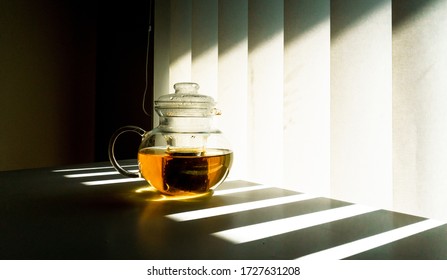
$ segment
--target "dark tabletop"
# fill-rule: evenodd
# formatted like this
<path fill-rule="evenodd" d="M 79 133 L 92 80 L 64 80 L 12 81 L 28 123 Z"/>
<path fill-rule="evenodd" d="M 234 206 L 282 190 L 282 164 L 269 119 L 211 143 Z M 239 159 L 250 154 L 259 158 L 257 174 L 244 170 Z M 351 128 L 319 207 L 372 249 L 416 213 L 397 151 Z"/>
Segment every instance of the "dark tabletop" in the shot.
<path fill-rule="evenodd" d="M 64 167 L 0 172 L 0 259 L 179 259 L 295 259 L 303 257 L 347 259 L 447 259 L 447 224 L 420 217 L 353 204 L 337 200 L 313 196 L 284 189 L 279 186 L 267 186 L 245 181 L 229 180 L 218 188 L 213 196 L 184 200 L 175 200 L 162 196 L 148 187 L 146 182 L 139 180 L 130 181 L 115 172 L 108 162 Z"/>

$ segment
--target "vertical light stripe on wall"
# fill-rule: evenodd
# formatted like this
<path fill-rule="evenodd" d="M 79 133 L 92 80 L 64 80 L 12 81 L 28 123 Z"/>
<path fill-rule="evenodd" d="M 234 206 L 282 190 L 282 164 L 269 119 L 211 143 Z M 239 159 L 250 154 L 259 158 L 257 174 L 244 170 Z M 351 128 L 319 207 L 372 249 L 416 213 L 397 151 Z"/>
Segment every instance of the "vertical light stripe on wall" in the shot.
<path fill-rule="evenodd" d="M 283 30 L 284 19 L 283 6 L 283 1 L 253 0 L 248 2 L 248 91 L 248 137 L 249 141 L 248 152 L 249 165 L 248 170 L 248 176 L 258 181 L 281 184 L 283 172 L 283 91 L 283 57 L 284 53 Z"/>
<path fill-rule="evenodd" d="M 284 118 L 283 122 L 284 134 L 284 175 L 285 184 L 292 186 L 303 192 L 324 194 L 328 196 L 330 192 L 330 74 L 330 0 L 285 0 L 284 5 L 284 94 Z"/>
<path fill-rule="evenodd" d="M 192 40 L 192 52 L 191 81 L 198 83 L 200 86 L 200 92 L 216 98 L 217 97 L 218 83 L 217 79 L 218 75 L 218 0 L 192 0 L 192 28 L 191 32 Z"/>
<path fill-rule="evenodd" d="M 178 82 L 191 81 L 192 75 L 192 0 L 171 0 L 170 7 L 170 54 L 169 83 L 172 85 Z"/>
<path fill-rule="evenodd" d="M 162 95 L 171 92 L 172 88 L 170 88 L 170 77 L 169 73 L 170 65 L 170 21 L 171 23 L 170 14 L 170 1 L 159 0 L 155 0 L 154 5 L 155 12 L 154 13 L 154 28 L 152 29 L 154 33 L 154 83 L 153 87 L 154 89 L 154 100 L 156 100 Z M 159 120 L 158 115 L 153 112 L 147 112 L 154 114 L 153 119 L 153 123 L 154 127 L 158 126 Z"/>
<path fill-rule="evenodd" d="M 248 106 L 248 98 L 247 94 L 248 84 L 248 2 L 237 0 L 227 0 L 223 1 L 219 1 L 218 14 L 218 94 L 217 99 L 219 108 L 222 112 L 218 123 L 220 128 L 231 143 L 234 154 L 233 166 L 230 175 L 235 178 L 247 178 L 247 171 L 249 163 L 248 158 L 248 114 L 247 110 Z"/>
<path fill-rule="evenodd" d="M 391 0 L 367 0 L 363 1 L 341 0 L 331 1 L 331 191 L 333 197 L 388 208 L 392 207 L 392 130 L 391 47 Z"/>
<path fill-rule="evenodd" d="M 447 195 L 447 81 L 446 77 L 447 69 L 447 16 L 447 1 L 431 0 L 433 1 L 393 0 L 393 98 L 394 192 L 394 204 L 398 210 L 441 219 L 447 219 L 446 199 Z"/>

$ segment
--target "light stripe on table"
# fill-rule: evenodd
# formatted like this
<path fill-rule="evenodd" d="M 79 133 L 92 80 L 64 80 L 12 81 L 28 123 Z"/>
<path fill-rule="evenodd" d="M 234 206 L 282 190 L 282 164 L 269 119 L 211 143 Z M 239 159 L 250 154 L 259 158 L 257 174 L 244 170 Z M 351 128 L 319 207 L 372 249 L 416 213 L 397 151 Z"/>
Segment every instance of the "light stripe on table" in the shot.
<path fill-rule="evenodd" d="M 312 260 L 317 259 L 336 260 L 346 258 L 378 247 L 422 232 L 442 225 L 445 223 L 430 219 L 412 224 L 378 234 L 341 245 L 304 256 L 298 259 L 308 259 Z"/>
<path fill-rule="evenodd" d="M 131 182 L 144 181 L 144 179 L 142 178 L 121 178 L 119 179 L 100 180 L 83 182 L 82 184 L 90 186 L 106 185 L 113 184 L 124 183 Z"/>
<path fill-rule="evenodd" d="M 282 197 L 250 202 L 236 204 L 205 209 L 198 210 L 178 213 L 165 216 L 173 220 L 181 222 L 193 220 L 201 219 L 223 215 L 245 211 L 268 207 L 301 201 L 311 199 L 316 197 L 305 194 L 297 194 L 299 195 L 294 195 Z"/>
<path fill-rule="evenodd" d="M 71 172 L 82 171 L 95 170 L 108 169 L 112 169 L 115 167 L 111 166 L 103 166 L 99 167 L 95 167 L 79 168 L 61 169 L 52 170 L 52 172 L 58 172 L 56 173 L 63 172 Z M 138 167 L 138 165 L 125 165 L 121 167 Z"/>
<path fill-rule="evenodd" d="M 213 233 L 212 235 L 230 242 L 236 244 L 244 243 L 270 237 L 314 226 L 347 218 L 371 212 L 378 209 L 375 209 L 359 205 L 350 205 L 348 206 L 340 207 L 316 212 L 267 222 L 231 229 Z"/>
<path fill-rule="evenodd" d="M 238 188 L 221 190 L 217 189 L 219 190 L 214 191 L 214 196 L 225 195 L 239 193 L 243 192 L 260 190 L 272 188 L 271 186 L 263 185 L 256 185 L 254 186 L 250 186 Z"/>

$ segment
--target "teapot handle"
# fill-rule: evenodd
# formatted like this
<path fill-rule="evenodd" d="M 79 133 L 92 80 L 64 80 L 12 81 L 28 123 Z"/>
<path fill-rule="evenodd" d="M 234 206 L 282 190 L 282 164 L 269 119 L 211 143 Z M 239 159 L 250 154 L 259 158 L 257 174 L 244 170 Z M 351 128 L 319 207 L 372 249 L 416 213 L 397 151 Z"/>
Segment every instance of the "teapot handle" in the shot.
<path fill-rule="evenodd" d="M 109 159 L 111 163 L 118 172 L 123 175 L 132 178 L 136 178 L 140 177 L 140 173 L 138 172 L 131 172 L 126 170 L 118 164 L 117 160 L 115 158 L 114 151 L 115 143 L 118 137 L 122 134 L 126 132 L 134 132 L 138 134 L 142 137 L 143 137 L 146 132 L 146 131 L 139 127 L 135 126 L 124 126 L 115 131 L 115 132 L 112 136 L 109 143 L 108 152 Z"/>

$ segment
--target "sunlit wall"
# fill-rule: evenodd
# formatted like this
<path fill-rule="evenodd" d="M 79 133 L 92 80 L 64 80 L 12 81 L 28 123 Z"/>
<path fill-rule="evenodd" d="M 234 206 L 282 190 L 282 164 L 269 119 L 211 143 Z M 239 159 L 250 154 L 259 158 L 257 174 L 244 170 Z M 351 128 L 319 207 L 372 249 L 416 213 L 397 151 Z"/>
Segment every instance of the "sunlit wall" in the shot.
<path fill-rule="evenodd" d="M 401 1 L 393 1 L 393 134 L 393 174 L 394 206 L 403 211 L 415 212 L 422 215 L 447 218 L 447 82 L 446 76 L 447 70 L 447 1 L 443 0 L 429 1 Z"/>
<path fill-rule="evenodd" d="M 156 0 L 155 24 L 154 87 L 155 97 L 172 91 L 172 84 L 181 81 L 195 81 L 201 85 L 201 92 L 215 96 L 223 112 L 219 125 L 233 145 L 235 160 L 231 176 L 295 189 L 301 191 L 437 218 L 447 219 L 447 206 L 442 204 L 442 197 L 447 196 L 447 149 L 445 145 L 447 132 L 445 110 L 447 85 L 442 76 L 447 67 L 445 19 L 442 15 L 447 12 L 447 1 L 361 0 L 290 0 L 278 1 L 258 0 L 164 1 Z"/>

